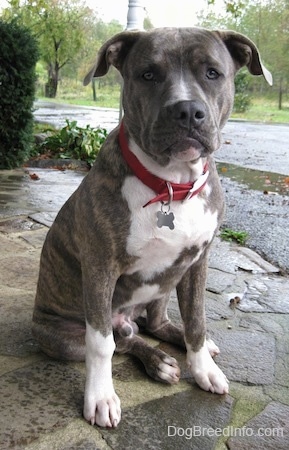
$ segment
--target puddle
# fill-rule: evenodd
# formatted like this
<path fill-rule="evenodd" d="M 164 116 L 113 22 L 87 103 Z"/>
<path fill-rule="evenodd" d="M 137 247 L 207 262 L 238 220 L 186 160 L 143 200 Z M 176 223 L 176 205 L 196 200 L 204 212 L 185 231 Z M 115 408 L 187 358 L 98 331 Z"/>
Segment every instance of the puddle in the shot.
<path fill-rule="evenodd" d="M 217 162 L 217 167 L 219 175 L 227 177 L 236 182 L 247 185 L 249 189 L 261 191 L 266 194 L 270 194 L 272 193 L 285 195 L 289 195 L 289 176 L 286 176 L 271 172 L 262 171 L 246 168 L 231 164 L 221 162 Z"/>

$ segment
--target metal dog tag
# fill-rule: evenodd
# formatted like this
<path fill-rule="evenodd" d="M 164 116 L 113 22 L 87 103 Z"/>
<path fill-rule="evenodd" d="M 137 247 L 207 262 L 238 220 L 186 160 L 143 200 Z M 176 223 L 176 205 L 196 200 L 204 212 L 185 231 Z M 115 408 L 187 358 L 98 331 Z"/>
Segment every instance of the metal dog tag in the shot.
<path fill-rule="evenodd" d="M 158 211 L 157 214 L 157 226 L 160 228 L 164 226 L 165 226 L 172 230 L 175 228 L 174 223 L 174 215 L 172 212 L 168 212 Z"/>

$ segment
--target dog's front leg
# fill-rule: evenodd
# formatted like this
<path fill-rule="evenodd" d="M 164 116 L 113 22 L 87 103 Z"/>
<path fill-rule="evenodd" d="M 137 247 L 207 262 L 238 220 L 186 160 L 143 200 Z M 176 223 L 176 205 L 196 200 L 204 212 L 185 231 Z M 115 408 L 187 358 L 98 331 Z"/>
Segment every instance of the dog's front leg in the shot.
<path fill-rule="evenodd" d="M 210 344 L 206 340 L 205 307 L 205 289 L 207 266 L 207 259 L 205 254 L 201 260 L 188 270 L 177 287 L 178 300 L 185 330 L 185 340 L 187 351 L 187 363 L 195 380 L 202 389 L 216 393 L 223 394 L 228 392 L 228 381 L 226 377 L 216 364 L 210 354 Z"/>
<path fill-rule="evenodd" d="M 120 401 L 114 390 L 112 378 L 112 365 L 111 361 L 115 346 L 112 333 L 104 337 L 101 332 L 97 331 L 87 322 L 86 325 L 86 382 L 85 386 L 84 413 L 85 419 L 93 425 L 96 424 L 103 427 L 116 427 L 120 420 L 121 414 L 120 405 Z"/>
<path fill-rule="evenodd" d="M 102 284 L 102 278 L 99 274 L 95 274 L 95 278 L 91 276 L 89 282 L 84 278 L 84 298 L 86 310 L 86 382 L 85 387 L 84 410 L 83 412 L 85 419 L 93 425 L 96 424 L 103 427 L 116 427 L 120 420 L 121 414 L 120 401 L 114 390 L 112 378 L 112 358 L 115 348 L 115 344 L 112 331 L 111 316 L 111 303 L 112 295 L 115 284 L 107 271 L 103 276 L 106 282 Z"/>

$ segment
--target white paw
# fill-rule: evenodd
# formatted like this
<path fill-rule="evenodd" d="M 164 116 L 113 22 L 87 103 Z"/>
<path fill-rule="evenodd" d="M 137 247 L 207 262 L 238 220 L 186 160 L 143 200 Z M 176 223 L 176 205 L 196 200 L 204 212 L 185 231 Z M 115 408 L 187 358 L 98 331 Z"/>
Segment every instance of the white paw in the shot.
<path fill-rule="evenodd" d="M 214 342 L 212 339 L 207 339 L 206 341 L 207 347 L 209 351 L 209 352 L 212 357 L 218 355 L 220 352 L 219 348 Z"/>
<path fill-rule="evenodd" d="M 92 425 L 96 424 L 101 427 L 110 427 L 108 428 L 116 427 L 119 423 L 121 418 L 121 414 L 120 401 L 118 397 L 114 391 L 111 395 L 107 396 L 103 396 L 99 399 L 93 399 L 91 398 L 85 399 L 84 409 L 83 414 L 85 419 Z"/>
<path fill-rule="evenodd" d="M 179 382 L 180 376 L 180 369 L 177 362 L 175 358 L 168 356 L 167 356 L 159 363 L 158 368 L 158 375 L 160 379 L 170 384 L 175 384 Z"/>
<path fill-rule="evenodd" d="M 194 352 L 188 348 L 188 353 L 187 360 L 193 376 L 198 385 L 203 389 L 215 393 L 221 394 L 225 394 L 229 392 L 229 383 L 226 377 L 213 360 L 205 343 L 203 347 L 197 352 Z"/>

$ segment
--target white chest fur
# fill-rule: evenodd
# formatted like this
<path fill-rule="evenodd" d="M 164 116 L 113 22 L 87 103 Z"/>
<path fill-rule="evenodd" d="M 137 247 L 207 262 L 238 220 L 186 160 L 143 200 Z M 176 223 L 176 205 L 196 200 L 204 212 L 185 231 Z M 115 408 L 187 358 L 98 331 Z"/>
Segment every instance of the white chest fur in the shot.
<path fill-rule="evenodd" d="M 184 249 L 189 249 L 196 246 L 199 250 L 191 263 L 198 259 L 202 251 L 202 247 L 205 241 L 211 241 L 215 230 L 217 226 L 217 212 L 212 213 L 205 205 L 205 201 L 202 197 L 198 195 L 185 202 L 176 201 L 172 202 L 170 211 L 175 215 L 174 224 L 175 228 L 172 230 L 166 226 L 159 228 L 157 225 L 157 212 L 160 211 L 161 205 L 159 202 L 150 205 L 144 208 L 143 206 L 156 194 L 133 175 L 126 178 L 122 188 L 122 194 L 128 204 L 131 214 L 131 222 L 130 231 L 127 242 L 127 252 L 131 255 L 138 257 L 133 266 L 128 269 L 127 274 L 131 274 L 137 271 L 141 273 L 144 281 L 149 281 L 155 274 L 160 273 L 171 266 L 177 259 Z M 208 194 L 211 189 L 208 184 L 203 191 Z"/>

